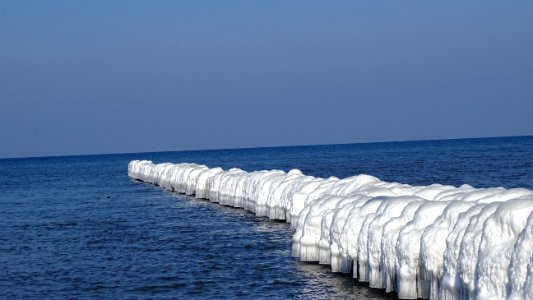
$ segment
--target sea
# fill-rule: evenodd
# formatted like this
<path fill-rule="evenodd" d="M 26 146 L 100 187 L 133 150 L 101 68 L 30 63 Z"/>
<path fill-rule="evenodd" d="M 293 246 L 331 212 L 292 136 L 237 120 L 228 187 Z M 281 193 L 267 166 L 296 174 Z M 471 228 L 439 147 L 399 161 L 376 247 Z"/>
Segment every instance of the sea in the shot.
<path fill-rule="evenodd" d="M 249 171 L 268 169 L 299 169 L 308 175 L 323 177 L 335 176 L 341 178 L 363 173 L 372 175 L 384 180 L 419 185 L 437 183 L 455 185 L 469 184 L 475 187 L 523 187 L 533 189 L 533 136 L 470 139 L 240 149 L 27 158 L 0 160 L 0 299 L 293 299 L 395 299 L 395 295 L 372 289 L 346 275 L 332 273 L 327 266 L 300 262 L 291 255 L 291 229 L 287 223 L 271 221 L 240 210 L 169 192 L 157 187 L 130 179 L 127 175 L 127 164 L 133 159 L 147 159 L 157 162 L 193 162 L 226 169 L 236 167 Z"/>

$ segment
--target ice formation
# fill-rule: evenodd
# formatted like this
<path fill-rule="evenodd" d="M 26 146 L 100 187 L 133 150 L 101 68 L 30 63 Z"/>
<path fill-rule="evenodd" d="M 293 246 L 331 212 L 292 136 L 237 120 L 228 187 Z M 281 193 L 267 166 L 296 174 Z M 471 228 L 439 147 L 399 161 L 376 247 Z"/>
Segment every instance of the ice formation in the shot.
<path fill-rule="evenodd" d="M 182 194 L 191 195 L 224 205 L 242 208 L 257 215 L 289 222 L 294 230 L 292 251 L 300 260 L 330 264 L 333 272 L 352 273 L 353 277 L 369 283 L 370 287 L 394 291 L 403 299 L 429 298 L 436 299 L 533 299 L 533 191 L 522 189 L 489 188 L 477 189 L 467 185 L 457 187 L 435 184 L 428 186 L 416 186 L 382 181 L 369 175 L 360 175 L 342 179 L 332 177 L 324 179 L 306 175 L 295 169 L 288 172 L 277 170 L 248 172 L 235 168 L 227 170 L 189 163 L 174 164 L 170 163 L 155 164 L 147 160 L 129 162 L 128 173 L 130 177 Z"/>

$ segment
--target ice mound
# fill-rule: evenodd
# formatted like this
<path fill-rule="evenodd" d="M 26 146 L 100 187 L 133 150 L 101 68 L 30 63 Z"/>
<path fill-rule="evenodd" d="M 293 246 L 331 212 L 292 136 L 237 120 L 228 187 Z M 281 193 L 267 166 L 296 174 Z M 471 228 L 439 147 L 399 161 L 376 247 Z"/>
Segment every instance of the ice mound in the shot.
<path fill-rule="evenodd" d="M 479 189 L 466 185 L 458 187 L 436 184 L 428 186 L 416 186 L 384 181 L 370 175 L 359 175 L 342 179 L 334 177 L 320 178 L 306 175 L 296 169 L 288 171 L 270 170 L 250 172 L 235 168 L 228 170 L 190 163 L 166 163 L 158 164 L 145 160 L 134 160 L 128 164 L 128 174 L 131 178 L 156 185 L 168 190 L 205 199 L 224 205 L 242 208 L 257 215 L 288 222 L 294 230 L 292 253 L 301 260 L 330 264 L 333 272 L 349 273 L 373 287 L 397 292 L 399 298 L 406 299 L 426 298 L 433 299 L 533 299 L 533 192 L 526 189 L 487 188 Z"/>
<path fill-rule="evenodd" d="M 533 253 L 533 213 L 531 213 L 528 218 L 525 228 L 519 235 L 513 249 L 510 266 L 508 272 L 509 279 L 511 280 L 510 285 L 510 290 L 508 291 L 513 299 L 522 299 L 527 297 L 531 298 L 531 295 L 527 295 L 525 294 L 529 287 L 529 290 L 533 289 L 532 282 L 526 282 L 526 278 L 533 279 L 530 274 L 528 276 L 528 265 L 533 267 L 533 254 L 530 258 L 522 253 Z"/>

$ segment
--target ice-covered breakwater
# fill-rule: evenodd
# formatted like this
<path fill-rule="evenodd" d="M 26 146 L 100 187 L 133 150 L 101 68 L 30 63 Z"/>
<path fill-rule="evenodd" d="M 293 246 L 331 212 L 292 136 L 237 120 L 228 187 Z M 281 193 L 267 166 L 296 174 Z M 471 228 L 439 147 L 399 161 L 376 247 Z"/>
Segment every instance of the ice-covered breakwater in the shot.
<path fill-rule="evenodd" d="M 158 185 L 168 190 L 247 210 L 259 216 L 290 222 L 294 230 L 292 253 L 303 261 L 313 261 L 330 265 L 334 272 L 352 273 L 359 281 L 368 282 L 370 287 L 396 291 L 399 298 L 462 299 L 533 299 L 533 191 L 525 189 L 486 188 L 478 189 L 468 185 L 458 187 L 436 184 L 428 186 L 417 186 L 383 181 L 368 175 L 359 175 L 343 179 L 334 177 L 320 178 L 305 175 L 297 169 L 286 172 L 278 170 L 247 172 L 237 168 L 226 170 L 189 163 L 174 164 L 170 163 L 155 164 L 150 161 L 134 161 L 129 164 L 128 173 L 131 178 Z"/>

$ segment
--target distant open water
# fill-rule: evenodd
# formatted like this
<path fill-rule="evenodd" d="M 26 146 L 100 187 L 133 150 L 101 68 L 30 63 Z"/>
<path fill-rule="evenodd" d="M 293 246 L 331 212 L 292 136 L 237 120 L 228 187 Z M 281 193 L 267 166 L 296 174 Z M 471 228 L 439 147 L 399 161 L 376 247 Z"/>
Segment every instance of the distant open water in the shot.
<path fill-rule="evenodd" d="M 420 185 L 436 183 L 458 185 L 465 183 L 478 187 L 504 186 L 533 188 L 533 137 L 502 138 L 293 147 L 81 156 L 0 160 L 0 298 L 79 298 L 278 298 L 324 299 L 339 298 L 368 299 L 385 299 L 395 297 L 376 290 L 372 290 L 345 275 L 331 273 L 327 267 L 299 262 L 291 256 L 291 231 L 287 224 L 256 217 L 243 211 L 167 192 L 161 189 L 128 179 L 127 164 L 132 159 L 149 159 L 155 162 L 192 162 L 225 168 L 238 167 L 248 171 L 276 168 L 286 170 L 298 168 L 308 175 L 345 177 L 363 173 L 376 176 L 383 180 Z"/>

